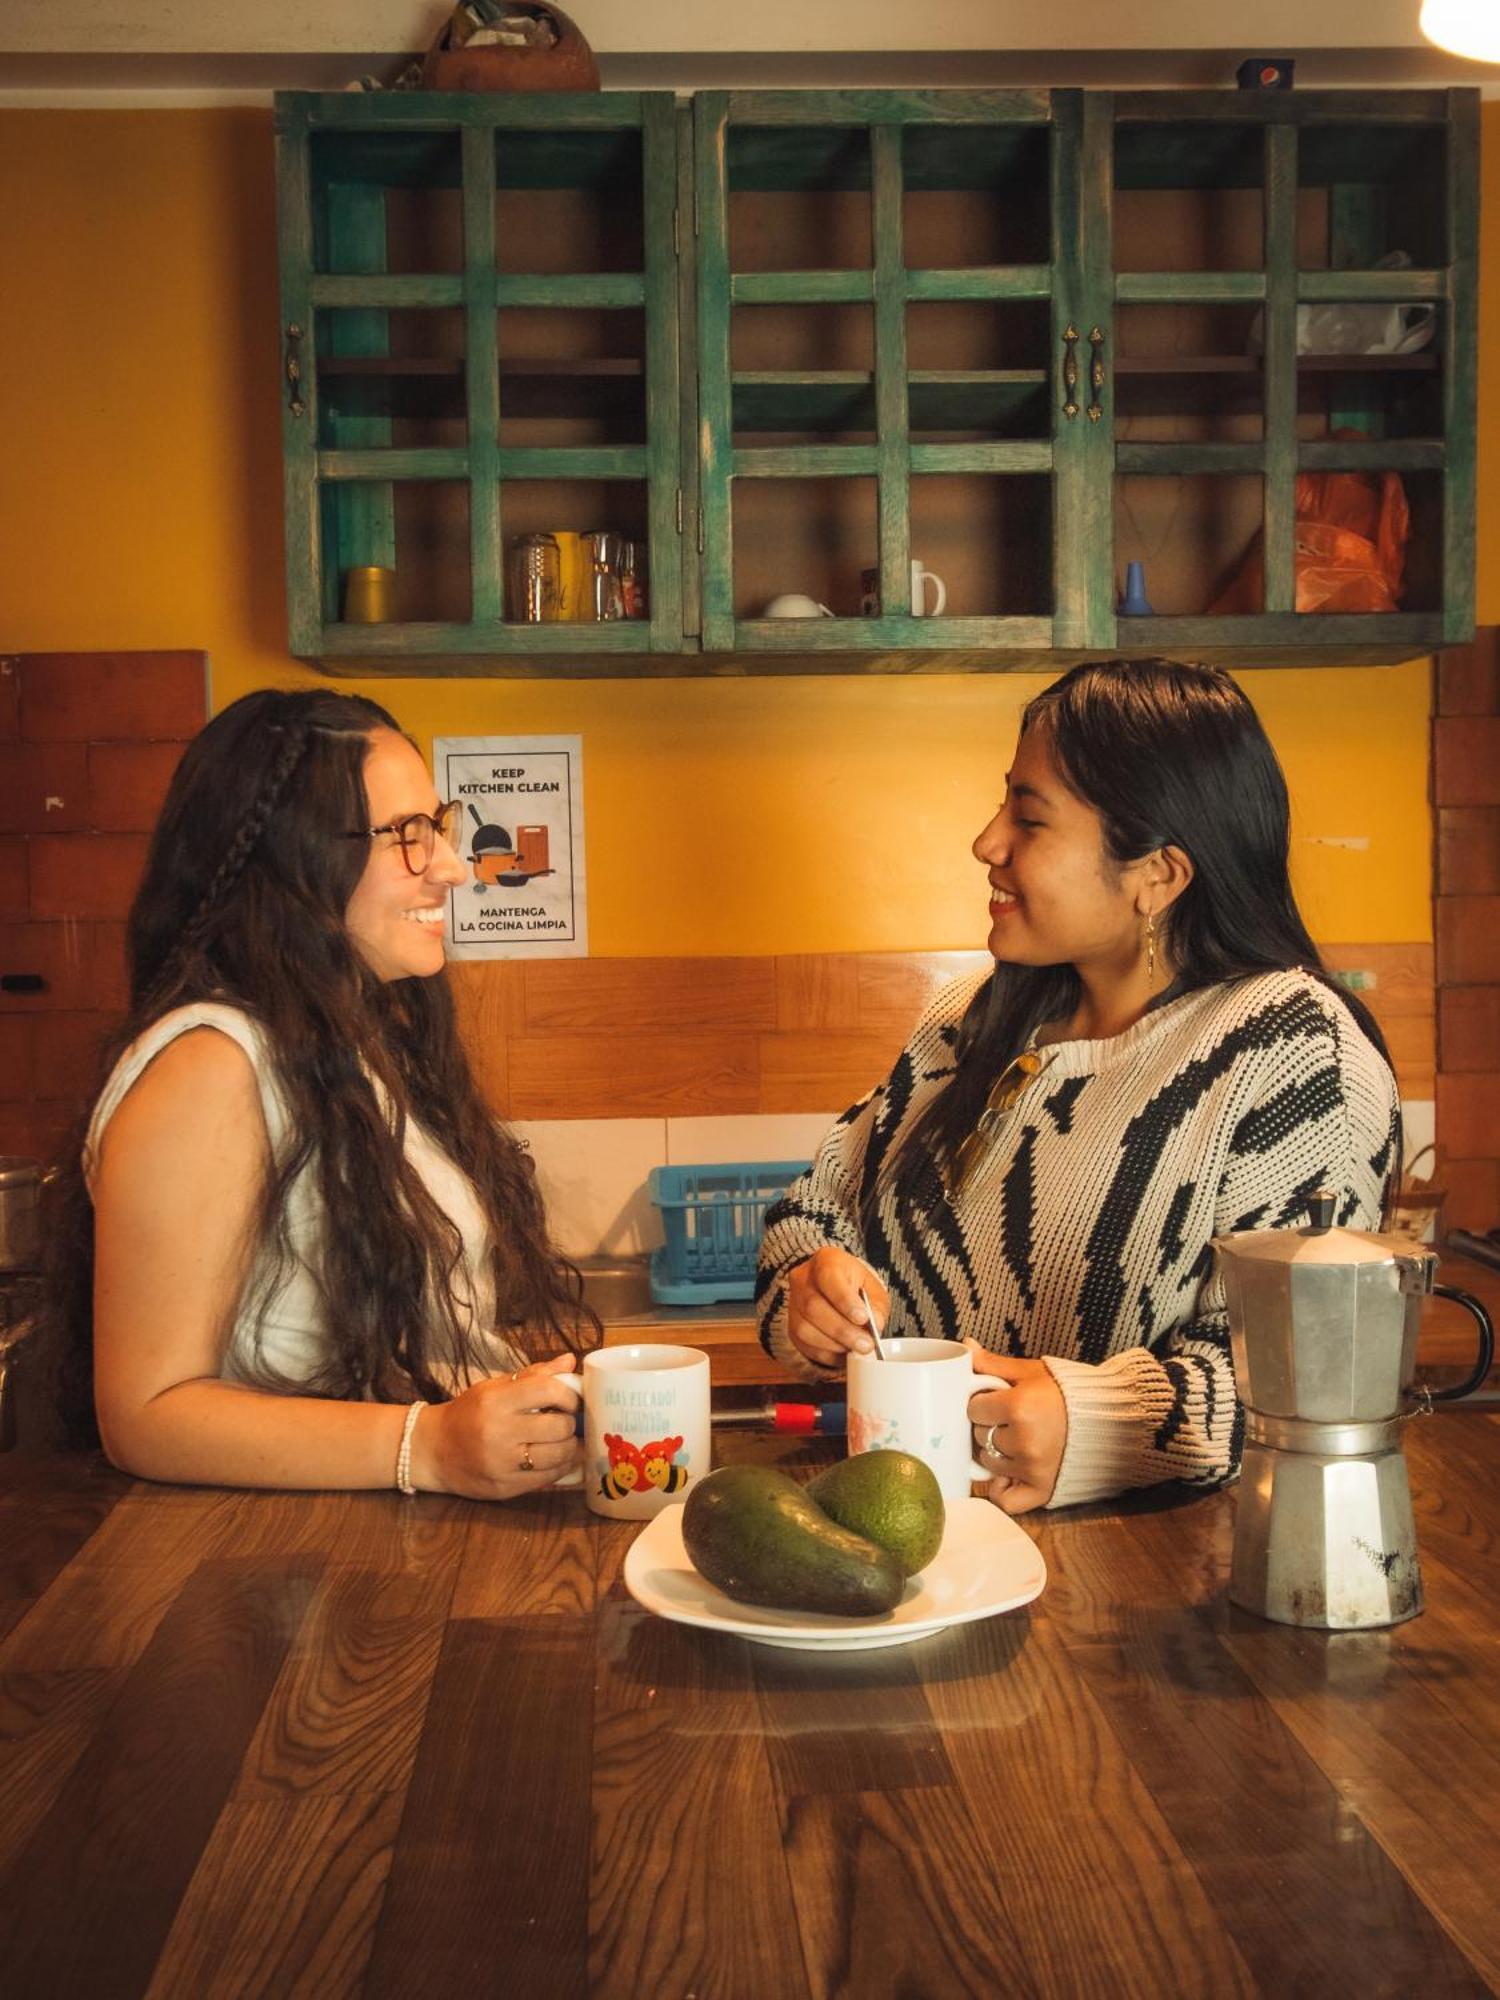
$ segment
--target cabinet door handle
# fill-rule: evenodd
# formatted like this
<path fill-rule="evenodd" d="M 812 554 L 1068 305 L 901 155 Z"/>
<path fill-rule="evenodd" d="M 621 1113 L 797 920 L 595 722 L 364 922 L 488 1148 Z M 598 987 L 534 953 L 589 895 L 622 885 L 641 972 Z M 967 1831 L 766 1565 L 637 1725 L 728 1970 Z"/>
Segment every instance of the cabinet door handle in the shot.
<path fill-rule="evenodd" d="M 303 337 L 303 329 L 298 323 L 289 323 L 286 328 L 285 375 L 289 390 L 289 412 L 295 419 L 304 416 L 306 406 L 301 393 L 301 377 L 300 344 Z"/>
<path fill-rule="evenodd" d="M 1070 421 L 1079 414 L 1079 405 L 1076 398 L 1079 377 L 1076 347 L 1079 336 L 1077 328 L 1070 322 L 1063 333 L 1064 353 L 1062 372 L 1066 397 L 1062 407 L 1064 416 Z"/>
<path fill-rule="evenodd" d="M 1090 382 L 1091 398 L 1087 413 L 1090 422 L 1097 422 L 1102 415 L 1102 394 L 1106 380 L 1106 372 L 1103 359 L 1105 333 L 1096 325 L 1088 335 L 1092 351 L 1090 366 Z"/>

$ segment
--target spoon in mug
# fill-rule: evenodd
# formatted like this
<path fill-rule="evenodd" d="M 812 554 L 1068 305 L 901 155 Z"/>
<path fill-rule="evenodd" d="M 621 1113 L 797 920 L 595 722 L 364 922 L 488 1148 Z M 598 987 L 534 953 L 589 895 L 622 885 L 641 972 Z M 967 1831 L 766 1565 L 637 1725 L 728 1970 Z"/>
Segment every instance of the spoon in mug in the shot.
<path fill-rule="evenodd" d="M 877 1358 L 883 1361 L 888 1358 L 882 1346 L 880 1335 L 873 1309 L 863 1287 L 858 1287 L 858 1296 L 863 1307 Z"/>

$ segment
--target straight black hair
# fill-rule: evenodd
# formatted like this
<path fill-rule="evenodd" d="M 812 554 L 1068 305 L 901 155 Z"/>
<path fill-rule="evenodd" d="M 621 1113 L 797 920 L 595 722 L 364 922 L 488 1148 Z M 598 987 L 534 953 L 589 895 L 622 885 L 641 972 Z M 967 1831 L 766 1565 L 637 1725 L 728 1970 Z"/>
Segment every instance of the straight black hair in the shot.
<path fill-rule="evenodd" d="M 1219 668 L 1152 658 L 1087 664 L 1074 668 L 1025 706 L 1020 734 L 1043 733 L 1060 778 L 1100 816 L 1106 855 L 1121 867 L 1172 845 L 1193 861 L 1194 877 L 1160 920 L 1159 936 L 1176 976 L 1170 996 L 1256 973 L 1299 968 L 1333 990 L 1389 1066 L 1390 1056 L 1380 1029 L 1364 1004 L 1330 979 L 1296 905 L 1289 874 L 1290 814 L 1285 778 L 1259 718 L 1235 680 Z M 991 1083 L 1044 1023 L 1071 1015 L 1082 989 L 1072 965 L 1033 967 L 999 964 L 971 1003 L 958 1032 L 956 1074 L 914 1123 L 865 1199 L 867 1222 L 887 1179 L 905 1200 L 928 1206 L 941 1190 L 937 1173 L 976 1124 Z"/>

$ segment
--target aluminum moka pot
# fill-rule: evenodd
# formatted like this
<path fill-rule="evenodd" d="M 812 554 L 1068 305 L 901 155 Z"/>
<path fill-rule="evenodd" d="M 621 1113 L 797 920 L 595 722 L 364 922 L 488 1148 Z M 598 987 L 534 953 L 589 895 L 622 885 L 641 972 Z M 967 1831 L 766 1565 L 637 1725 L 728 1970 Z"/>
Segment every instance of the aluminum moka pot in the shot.
<path fill-rule="evenodd" d="M 1493 1359 L 1493 1328 L 1484 1307 L 1470 1295 L 1434 1281 L 1436 1254 L 1408 1238 L 1333 1227 L 1335 1197 L 1321 1190 L 1309 1199 L 1310 1223 L 1302 1229 L 1243 1232 L 1214 1240 L 1227 1298 L 1235 1376 L 1246 1422 L 1229 1594 L 1233 1603 L 1279 1623 L 1353 1630 L 1397 1624 L 1421 1612 L 1422 1586 L 1401 1433 L 1406 1418 L 1472 1392 L 1484 1381 Z M 1479 1353 L 1468 1379 L 1436 1390 L 1414 1383 L 1422 1300 L 1435 1293 L 1468 1309 L 1479 1328 Z"/>

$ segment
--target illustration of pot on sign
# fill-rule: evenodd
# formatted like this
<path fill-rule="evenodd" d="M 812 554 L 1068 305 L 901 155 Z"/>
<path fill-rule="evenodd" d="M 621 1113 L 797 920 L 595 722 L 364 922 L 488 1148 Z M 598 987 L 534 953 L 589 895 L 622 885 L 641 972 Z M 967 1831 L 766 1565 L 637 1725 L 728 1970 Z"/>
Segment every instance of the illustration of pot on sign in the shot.
<path fill-rule="evenodd" d="M 472 801 L 468 808 L 477 830 L 471 841 L 471 863 L 474 875 L 473 891 L 481 895 L 495 885 L 510 888 L 523 887 L 532 879 L 555 872 L 549 862 L 549 834 L 544 825 L 518 826 L 515 841 L 502 825 L 482 822 Z"/>

